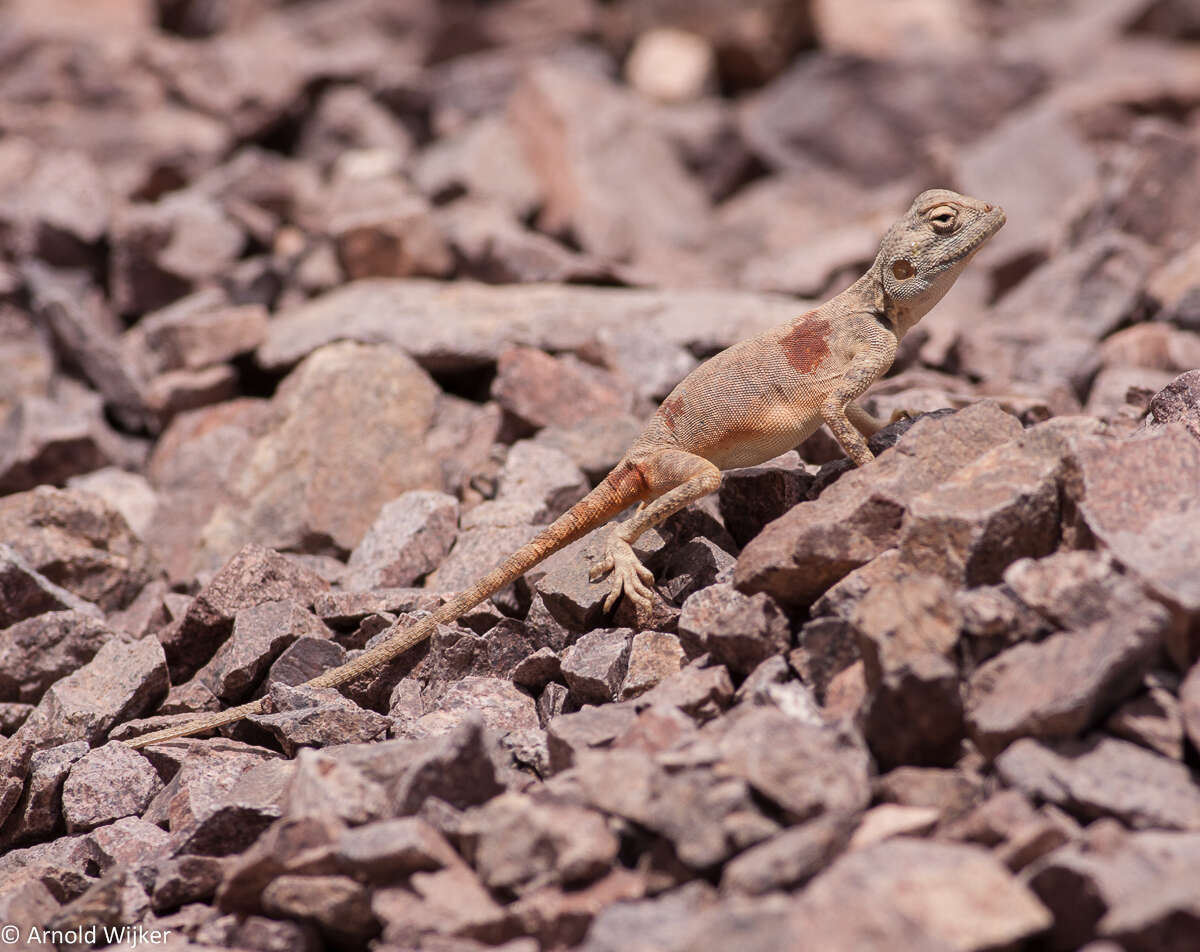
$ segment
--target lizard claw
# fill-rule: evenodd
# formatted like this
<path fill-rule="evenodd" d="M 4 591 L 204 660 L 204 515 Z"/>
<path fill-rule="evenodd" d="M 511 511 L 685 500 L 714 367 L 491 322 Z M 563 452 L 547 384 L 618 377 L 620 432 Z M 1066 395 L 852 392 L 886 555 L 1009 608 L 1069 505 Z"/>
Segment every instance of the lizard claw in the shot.
<path fill-rule="evenodd" d="M 888 420 L 888 425 L 904 419 L 911 419 L 915 418 L 916 414 L 912 413 L 907 410 L 902 408 L 893 410 Z"/>
<path fill-rule="evenodd" d="M 608 541 L 608 554 L 593 566 L 589 574 L 593 582 L 611 572 L 609 592 L 603 604 L 603 610 L 609 613 L 623 593 L 633 603 L 639 617 L 650 612 L 652 605 L 653 591 L 651 586 L 654 580 L 653 573 L 642 564 L 626 541 L 614 535 Z"/>

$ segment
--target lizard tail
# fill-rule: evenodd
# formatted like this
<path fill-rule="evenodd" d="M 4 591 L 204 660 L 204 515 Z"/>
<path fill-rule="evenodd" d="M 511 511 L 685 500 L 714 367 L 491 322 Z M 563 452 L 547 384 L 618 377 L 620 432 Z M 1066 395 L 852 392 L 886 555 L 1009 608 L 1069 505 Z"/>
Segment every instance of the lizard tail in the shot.
<path fill-rule="evenodd" d="M 388 662 L 432 635 L 438 625 L 450 623 L 548 557 L 607 521 L 641 497 L 629 494 L 623 468 L 619 467 L 585 497 L 473 585 L 412 626 L 395 632 L 391 637 L 353 660 L 309 680 L 302 687 L 323 688 L 343 685 Z M 260 699 L 223 711 L 201 716 L 184 724 L 150 733 L 125 741 L 126 746 L 136 749 L 153 744 L 210 730 L 266 711 L 266 699 Z"/>

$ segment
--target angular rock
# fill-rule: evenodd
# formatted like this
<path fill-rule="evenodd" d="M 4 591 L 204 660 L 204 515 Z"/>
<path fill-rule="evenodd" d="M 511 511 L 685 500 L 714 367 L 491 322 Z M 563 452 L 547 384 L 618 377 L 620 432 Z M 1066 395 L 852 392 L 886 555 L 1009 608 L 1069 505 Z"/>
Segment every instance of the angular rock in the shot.
<path fill-rule="evenodd" d="M 107 611 L 124 608 L 157 573 L 148 549 L 131 530 L 118 511 L 93 494 L 77 490 L 62 490 L 44 486 L 28 492 L 15 494 L 0 500 L 0 532 L 9 544 L 52 581 Z"/>
<path fill-rule="evenodd" d="M 72 766 L 62 785 L 62 810 L 68 832 L 85 831 L 121 818 L 141 814 L 164 784 L 146 758 L 120 744 L 111 743 L 90 752 Z"/>
<path fill-rule="evenodd" d="M 584 751 L 610 746 L 613 740 L 631 726 L 637 717 L 637 712 L 631 703 L 586 706 L 577 712 L 557 714 L 547 723 L 547 740 L 552 771 L 557 772 L 569 768 Z"/>
<path fill-rule="evenodd" d="M 865 809 L 870 797 L 867 775 L 868 755 L 851 737 L 831 728 L 809 726 L 770 708 L 756 708 L 749 711 L 724 731 L 718 742 L 725 772 L 745 779 L 761 794 L 777 804 L 798 821 L 829 813 L 852 813 Z"/>
<path fill-rule="evenodd" d="M 730 705 L 734 694 L 732 682 L 728 670 L 724 666 L 700 667 L 701 658 L 681 670 L 665 678 L 656 686 L 639 697 L 636 704 L 639 710 L 654 706 L 663 706 L 676 708 L 701 723 L 714 719 Z"/>
<path fill-rule="evenodd" d="M 790 645 L 790 630 L 787 618 L 772 597 L 762 593 L 746 596 L 739 593 L 729 583 L 721 583 L 700 590 L 689 596 L 682 606 L 679 624 L 680 641 L 690 657 L 694 657 L 707 652 L 719 663 L 724 664 L 734 673 L 747 674 L 766 658 L 787 650 Z"/>
<path fill-rule="evenodd" d="M 270 688 L 271 707 L 274 713 L 250 716 L 247 721 L 269 731 L 291 757 L 302 746 L 322 747 L 335 744 L 364 742 L 383 736 L 391 724 L 388 718 L 360 707 L 333 689 L 294 688 L 276 683 Z"/>
<path fill-rule="evenodd" d="M 368 892 L 363 885 L 348 877 L 327 875 L 309 876 L 284 875 L 274 879 L 262 892 L 262 904 L 264 911 L 273 916 L 299 919 L 315 923 L 323 935 L 334 942 L 349 943 L 363 942 L 377 931 L 378 925 L 371 911 Z"/>
<path fill-rule="evenodd" d="M 267 686 L 275 682 L 296 687 L 325 671 L 339 666 L 346 661 L 346 650 L 339 644 L 325 637 L 304 637 L 298 639 L 282 652 L 269 669 L 266 679 Z"/>
<path fill-rule="evenodd" d="M 281 808 L 283 815 L 324 815 L 333 816 L 350 824 L 362 824 L 377 820 L 387 812 L 387 796 L 382 784 L 366 776 L 363 771 L 322 751 L 309 748 L 296 749 L 296 762 L 287 764 L 286 792 Z M 281 772 L 278 762 L 270 762 L 243 775 L 234 789 L 234 793 L 242 792 L 244 787 L 260 788 L 271 781 L 273 773 Z"/>
<path fill-rule="evenodd" d="M 238 611 L 269 602 L 291 600 L 303 606 L 311 605 L 318 594 L 328 589 L 328 583 L 296 562 L 251 542 L 239 550 L 212 578 L 189 605 L 178 629 L 167 637 L 160 632 L 176 682 L 180 682 L 210 659 L 215 649 L 231 633 Z"/>
<path fill-rule="evenodd" d="M 652 631 L 637 632 L 631 642 L 627 668 L 618 693 L 620 700 L 626 700 L 638 696 L 653 688 L 667 677 L 680 671 L 685 662 L 686 656 L 679 639 L 671 633 Z"/>
<path fill-rule="evenodd" d="M 758 534 L 766 524 L 783 515 L 793 507 L 807 498 L 812 479 L 797 455 L 790 452 L 774 460 L 758 466 L 732 470 L 724 474 L 718 493 L 721 517 L 737 544 L 742 547 Z"/>
<path fill-rule="evenodd" d="M 207 664 L 194 676 L 225 703 L 238 703 L 246 697 L 285 648 L 301 637 L 320 638 L 329 636 L 329 630 L 310 612 L 291 600 L 265 602 L 239 610 L 235 616 L 231 633 Z"/>
<path fill-rule="evenodd" d="M 124 206 L 114 218 L 111 233 L 112 249 L 109 280 L 115 307 L 122 313 L 142 313 L 160 308 L 185 295 L 205 281 L 221 274 L 241 253 L 246 237 L 242 230 L 226 216 L 216 203 L 196 193 L 184 191 L 172 194 L 156 203 Z"/>
<path fill-rule="evenodd" d="M 1147 606 L 1147 611 L 1136 615 L 1120 615 L 1076 631 L 1060 632 L 1040 642 L 1016 645 L 981 666 L 971 678 L 967 706 L 967 718 L 973 740 L 984 754 L 992 758 L 1018 737 L 1063 738 L 1077 736 L 1135 691 L 1158 658 L 1169 617 L 1159 606 Z"/>
<path fill-rule="evenodd" d="M 1017 741 L 996 759 L 996 768 L 1002 780 L 1031 796 L 1055 803 L 1085 821 L 1111 815 L 1133 829 L 1200 830 L 1200 795 L 1187 767 L 1122 740 L 1097 736 L 1082 740 L 1061 741 L 1048 745 L 1026 738 Z"/>
<path fill-rule="evenodd" d="M 470 371 L 492 363 L 513 344 L 552 352 L 586 352 L 601 332 L 626 333 L 630 328 L 699 353 L 711 353 L 795 317 L 796 301 L 788 296 L 705 289 L 658 291 L 561 285 L 496 286 L 457 281 L 451 291 L 444 282 L 380 279 L 352 283 L 277 315 L 271 322 L 266 343 L 257 352 L 257 362 L 274 373 L 288 368 L 324 344 L 341 340 L 391 344 L 405 351 L 430 372 Z"/>
<path fill-rule="evenodd" d="M 414 873 L 410 880 L 411 890 L 399 887 L 376 889 L 371 900 L 371 911 L 382 924 L 383 942 L 412 945 L 421 934 L 434 933 L 471 939 L 494 946 L 512 937 L 515 931 L 515 924 L 510 913 L 493 899 L 471 870 L 462 863 L 449 868 L 430 873 Z"/>
<path fill-rule="evenodd" d="M 1182 423 L 1192 435 L 1200 439 L 1200 370 L 1191 370 L 1178 376 L 1151 399 L 1146 424 L 1151 427 L 1172 423 Z M 1198 355 L 1197 363 L 1200 363 L 1200 355 Z"/>
<path fill-rule="evenodd" d="M 746 546 L 738 561 L 734 584 L 745 593 L 765 591 L 783 604 L 806 605 L 850 571 L 866 563 L 897 542 L 903 517 L 912 500 L 991 448 L 1016 436 L 1022 430 L 1017 420 L 986 400 L 944 418 L 918 420 L 896 445 L 873 466 L 848 473 L 814 501 L 798 505 L 771 524 Z"/>
<path fill-rule="evenodd" d="M 0 830 L 0 842 L 5 844 L 48 837 L 60 823 L 62 817 L 61 802 L 62 785 L 72 765 L 89 752 L 87 741 L 76 741 L 36 752 L 30 757 L 28 778 L 21 800 Z"/>
<path fill-rule="evenodd" d="M 550 234 L 571 231 L 585 250 L 611 260 L 630 261 L 672 275 L 672 256 L 700 244 L 708 229 L 708 200 L 639 103 L 601 77 L 566 66 L 543 63 L 528 71 L 508 102 L 508 116 L 545 198 L 538 225 Z"/>
<path fill-rule="evenodd" d="M 602 704 L 613 700 L 628 668 L 633 631 L 629 629 L 609 629 L 591 632 L 583 636 L 561 654 L 561 670 L 573 697 L 580 704 Z"/>
<path fill-rule="evenodd" d="M 1065 490 L 1075 505 L 1079 522 L 1116 560 L 1145 583 L 1172 610 L 1174 626 L 1168 637 L 1167 648 L 1175 665 L 1185 671 L 1200 654 L 1200 636 L 1196 635 L 1200 609 L 1200 576 L 1188 570 L 1200 557 L 1200 499 L 1193 490 L 1200 478 L 1200 445 L 1180 424 L 1169 424 L 1140 439 L 1120 443 L 1096 442 L 1079 448 L 1075 454 L 1075 471 L 1069 475 Z"/>
<path fill-rule="evenodd" d="M 590 488 L 584 475 L 565 453 L 527 440 L 516 442 L 510 449 L 498 478 L 497 501 L 525 503 L 531 507 L 530 523 L 549 523 L 581 499 Z"/>
<path fill-rule="evenodd" d="M 216 897 L 217 904 L 222 910 L 246 914 L 260 910 L 261 893 L 276 877 L 295 870 L 312 869 L 316 864 L 312 861 L 332 856 L 337 842 L 347 827 L 333 817 L 319 815 L 282 818 L 271 824 L 255 842 L 239 856 L 235 857 L 226 872 Z"/>
<path fill-rule="evenodd" d="M 1176 681 L 1153 672 L 1144 679 L 1145 692 L 1122 704 L 1108 717 L 1103 726 L 1108 733 L 1140 745 L 1174 760 L 1182 760 L 1184 752 L 1184 726 L 1180 701 L 1168 687 Z"/>
<path fill-rule="evenodd" d="M 863 732 L 884 769 L 904 764 L 945 766 L 956 761 L 964 731 L 958 672 L 954 660 L 961 621 L 947 585 L 935 576 L 914 576 L 902 582 L 886 582 L 869 590 L 854 608 L 852 619 L 864 665 L 868 693 Z"/>
<path fill-rule="evenodd" d="M 531 170 L 511 125 L 503 115 L 490 114 L 469 123 L 453 134 L 436 139 L 420 153 L 413 167 L 413 180 L 428 197 L 435 201 L 448 194 L 462 193 L 494 202 L 516 217 L 523 218 L 536 209 L 542 198 L 541 187 Z"/>
<path fill-rule="evenodd" d="M 901 561 L 922 570 L 972 587 L 999 582 L 1005 567 L 1017 558 L 1045 556 L 1056 549 L 1060 532 L 1059 482 L 1064 466 L 1062 441 L 1054 430 L 1035 428 L 969 462 L 934 489 L 912 500 L 898 541 Z"/>
<path fill-rule="evenodd" d="M 349 570 L 342 583 L 348 588 L 361 590 L 412 585 L 439 565 L 453 544 L 457 532 L 458 504 L 455 498 L 443 493 L 426 490 L 411 490 L 386 504 L 349 557 L 347 564 Z"/>
<path fill-rule="evenodd" d="M 266 761 L 278 759 L 278 753 L 226 740 L 182 743 L 186 746 L 177 770 L 147 809 L 143 818 L 156 823 L 167 823 L 176 855 L 228 856 L 245 850 L 279 815 L 279 776 L 273 775 L 271 792 L 255 791 L 248 796 L 234 793 L 241 777 Z M 151 756 L 161 757 L 161 748 L 152 748 Z"/>
<path fill-rule="evenodd" d="M 114 633 L 94 615 L 67 609 L 59 611 L 46 611 L 12 625 L 0 632 L 0 698 L 9 701 L 37 702 L 51 684 L 86 664 L 107 641 L 115 639 Z"/>
<path fill-rule="evenodd" d="M 339 556 L 355 548 L 383 504 L 408 489 L 441 487 L 443 482 L 438 459 L 428 451 L 412 452 L 413 446 L 424 446 L 435 417 L 438 388 L 406 355 L 386 347 L 366 347 L 345 341 L 320 350 L 292 372 L 273 397 L 274 424 L 254 445 L 230 486 L 237 503 L 218 503 L 203 533 L 204 544 L 209 555 L 223 559 L 247 541 L 295 550 Z M 342 448 L 335 458 L 325 452 L 330 445 Z M 358 475 L 353 481 L 344 478 L 347 466 Z M 280 511 L 280 499 L 291 500 L 285 511 Z M 363 380 L 373 382 L 365 391 L 360 384 Z"/>
<path fill-rule="evenodd" d="M 599 814 L 577 807 L 538 802 L 525 794 L 507 793 L 467 812 L 460 830 L 465 854 L 489 889 L 505 892 L 511 890 L 523 895 L 550 884 L 577 885 L 597 879 L 610 869 L 617 856 L 618 841 Z"/>
<path fill-rule="evenodd" d="M 1127 831 L 1114 821 L 1106 820 L 1089 825 L 1081 839 L 1065 845 L 1041 859 L 1028 870 L 1028 885 L 1054 914 L 1054 924 L 1046 938 L 1051 949 L 1075 949 L 1099 935 L 1119 939 L 1121 948 L 1145 950 L 1172 947 L 1159 930 L 1177 928 L 1185 948 L 1195 921 L 1194 894 L 1176 887 L 1195 878 L 1200 840 L 1196 834 Z"/>
<path fill-rule="evenodd" d="M 167 669 L 162 648 L 153 638 L 135 642 L 108 641 L 84 667 L 52 684 L 13 739 L 43 748 L 78 740 L 96 744 L 116 724 L 152 708 L 166 693 L 168 682 Z"/>
<path fill-rule="evenodd" d="M 449 731 L 469 717 L 480 716 L 487 728 L 502 736 L 510 732 L 538 728 L 539 722 L 534 699 L 504 678 L 468 676 L 451 685 L 437 701 L 426 705 L 425 713 L 414 722 L 412 729 L 418 733 L 440 734 Z"/>
<path fill-rule="evenodd" d="M 1013 563 L 1004 573 L 1004 584 L 1018 599 L 1057 628 L 1080 629 L 1109 620 L 1118 615 L 1154 615 L 1154 603 L 1136 579 L 1124 571 L 1108 552 L 1084 550 L 1065 550 L 1037 560 L 1023 559 Z"/>
<path fill-rule="evenodd" d="M 347 830 L 337 842 L 337 860 L 353 873 L 364 876 L 375 882 L 382 882 L 421 871 L 433 871 L 453 864 L 458 861 L 454 850 L 439 833 L 423 820 L 416 817 L 383 820 Z"/>
<path fill-rule="evenodd" d="M 1024 941 L 1047 929 L 1053 921 L 1049 911 L 989 853 L 979 847 L 939 843 L 901 837 L 846 854 L 812 882 L 804 894 L 803 903 L 817 905 L 835 904 L 841 908 L 894 909 L 914 923 L 921 932 L 957 950 L 984 950 Z"/>
<path fill-rule="evenodd" d="M 137 335 L 137 344 L 145 348 L 154 373 L 184 369 L 196 370 L 227 362 L 258 347 L 266 335 L 269 315 L 264 307 L 254 304 L 238 306 L 182 306 L 192 302 L 188 299 L 170 308 L 148 315 L 129 333 Z"/>
<path fill-rule="evenodd" d="M 1046 81 L 1041 69 L 1031 62 L 1002 62 L 990 57 L 963 57 L 938 63 L 934 69 L 918 69 L 908 61 L 827 55 L 801 60 L 742 106 L 741 131 L 758 155 L 775 169 L 802 169 L 812 154 L 822 165 L 836 167 L 863 185 L 873 186 L 920 171 L 921 157 L 906 145 L 920 136 L 940 135 L 965 144 L 993 126 L 999 118 L 1037 93 Z M 853 122 L 838 123 L 848 115 Z"/>
<path fill-rule="evenodd" d="M 614 416 L 625 412 L 631 407 L 628 392 L 613 375 L 569 356 L 555 358 L 534 348 L 514 347 L 499 353 L 496 379 L 493 384 L 492 395 L 504 410 L 526 427 L 536 429 L 550 425 L 566 426 L 607 415 Z"/>
<path fill-rule="evenodd" d="M 722 893 L 761 895 L 777 890 L 802 886 L 829 864 L 847 845 L 854 827 L 854 814 L 832 813 L 787 829 L 735 857 L 723 869 L 721 880 Z"/>

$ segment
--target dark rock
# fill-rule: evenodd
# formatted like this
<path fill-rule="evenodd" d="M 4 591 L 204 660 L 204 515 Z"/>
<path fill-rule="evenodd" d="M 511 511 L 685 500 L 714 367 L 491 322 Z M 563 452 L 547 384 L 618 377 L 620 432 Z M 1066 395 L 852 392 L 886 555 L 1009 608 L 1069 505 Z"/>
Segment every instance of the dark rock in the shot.
<path fill-rule="evenodd" d="M 1034 797 L 1053 802 L 1084 821 L 1112 815 L 1134 829 L 1200 829 L 1200 793 L 1186 767 L 1125 741 L 1097 736 L 1082 740 L 1060 741 L 1050 745 L 1026 738 L 1017 741 L 996 759 L 996 768 L 1003 781 Z"/>
<path fill-rule="evenodd" d="M 434 217 L 429 202 L 398 177 L 346 177 L 335 183 L 326 201 L 327 227 L 336 247 L 340 264 L 351 279 L 382 277 L 445 276 L 451 271 L 453 258 Z"/>
<path fill-rule="evenodd" d="M 860 659 L 855 629 L 847 619 L 834 617 L 815 618 L 802 626 L 797 636 L 798 647 L 788 653 L 788 662 L 806 684 L 811 686 L 817 699 L 823 703 L 833 679 Z"/>
<path fill-rule="evenodd" d="M 732 470 L 724 474 L 719 491 L 720 512 L 726 527 L 738 545 L 744 546 L 761 531 L 766 524 L 781 516 L 807 497 L 813 480 L 795 453 L 789 453 L 759 466 Z"/>
<path fill-rule="evenodd" d="M 1075 949 L 1099 935 L 1119 939 L 1121 949 L 1172 948 L 1171 941 L 1155 930 L 1177 928 L 1186 946 L 1195 919 L 1194 896 L 1181 894 L 1175 886 L 1194 877 L 1200 841 L 1195 834 L 1166 834 L 1158 832 L 1127 832 L 1114 821 L 1106 820 L 1089 825 L 1082 838 L 1048 854 L 1028 870 L 1028 885 L 1054 914 L 1054 923 L 1046 938 L 1048 947 L 1055 950 Z M 1150 941 L 1140 941 L 1139 932 Z"/>
<path fill-rule="evenodd" d="M 185 295 L 207 280 L 220 275 L 241 253 L 246 237 L 242 230 L 226 216 L 216 203 L 196 193 L 180 191 L 156 203 L 125 206 L 114 216 L 111 232 L 112 249 L 109 279 L 115 308 L 122 313 L 142 313 L 160 308 Z"/>
<path fill-rule="evenodd" d="M 1020 432 L 1020 424 L 993 404 L 984 401 L 945 418 L 918 420 L 891 451 L 872 466 L 846 474 L 816 500 L 798 505 L 764 529 L 741 553 L 734 582 L 743 593 L 765 591 L 784 604 L 810 604 L 822 592 L 852 570 L 868 562 L 898 541 L 903 517 L 913 499 L 944 481 L 954 471 Z"/>
<path fill-rule="evenodd" d="M 296 686 L 306 682 L 324 671 L 337 667 L 346 661 L 346 651 L 342 646 L 326 637 L 315 637 L 301 636 L 286 648 L 272 664 L 265 679 L 268 686 L 273 683 Z"/>
<path fill-rule="evenodd" d="M 0 841 L 6 844 L 48 837 L 61 822 L 61 787 L 72 765 L 89 752 L 87 741 L 76 741 L 36 752 L 30 757 L 29 774 L 21 800 L 0 830 Z"/>

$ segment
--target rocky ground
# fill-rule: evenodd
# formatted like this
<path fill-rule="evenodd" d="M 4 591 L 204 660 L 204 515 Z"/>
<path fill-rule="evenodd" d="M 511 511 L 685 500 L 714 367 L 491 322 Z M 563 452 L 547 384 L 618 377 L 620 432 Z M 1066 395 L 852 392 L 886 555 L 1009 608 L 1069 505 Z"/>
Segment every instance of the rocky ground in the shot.
<path fill-rule="evenodd" d="M 1200 948 L 1200 143 L 1200 16 L 1191 0 L 809 0 L 345 0 L 9 0 L 0 4 L 0 747 L 0 925 L 18 927 L 18 946 L 258 949 L 580 950 L 1192 950 Z M 585 493 L 614 463 L 657 401 L 702 358 L 837 291 L 869 262 L 885 225 L 926 185 L 950 185 L 1006 207 L 1010 222 L 914 334 L 869 403 L 929 412 L 879 434 L 877 463 L 853 471 L 825 434 L 769 464 L 728 474 L 718 495 L 678 515 L 638 544 L 659 585 L 651 628 L 641 629 L 625 604 L 608 616 L 586 574 L 596 542 L 580 541 L 392 666 L 338 692 L 296 688 L 467 585 Z M 122 739 L 268 693 L 274 711 L 212 736 L 132 751 Z"/>

